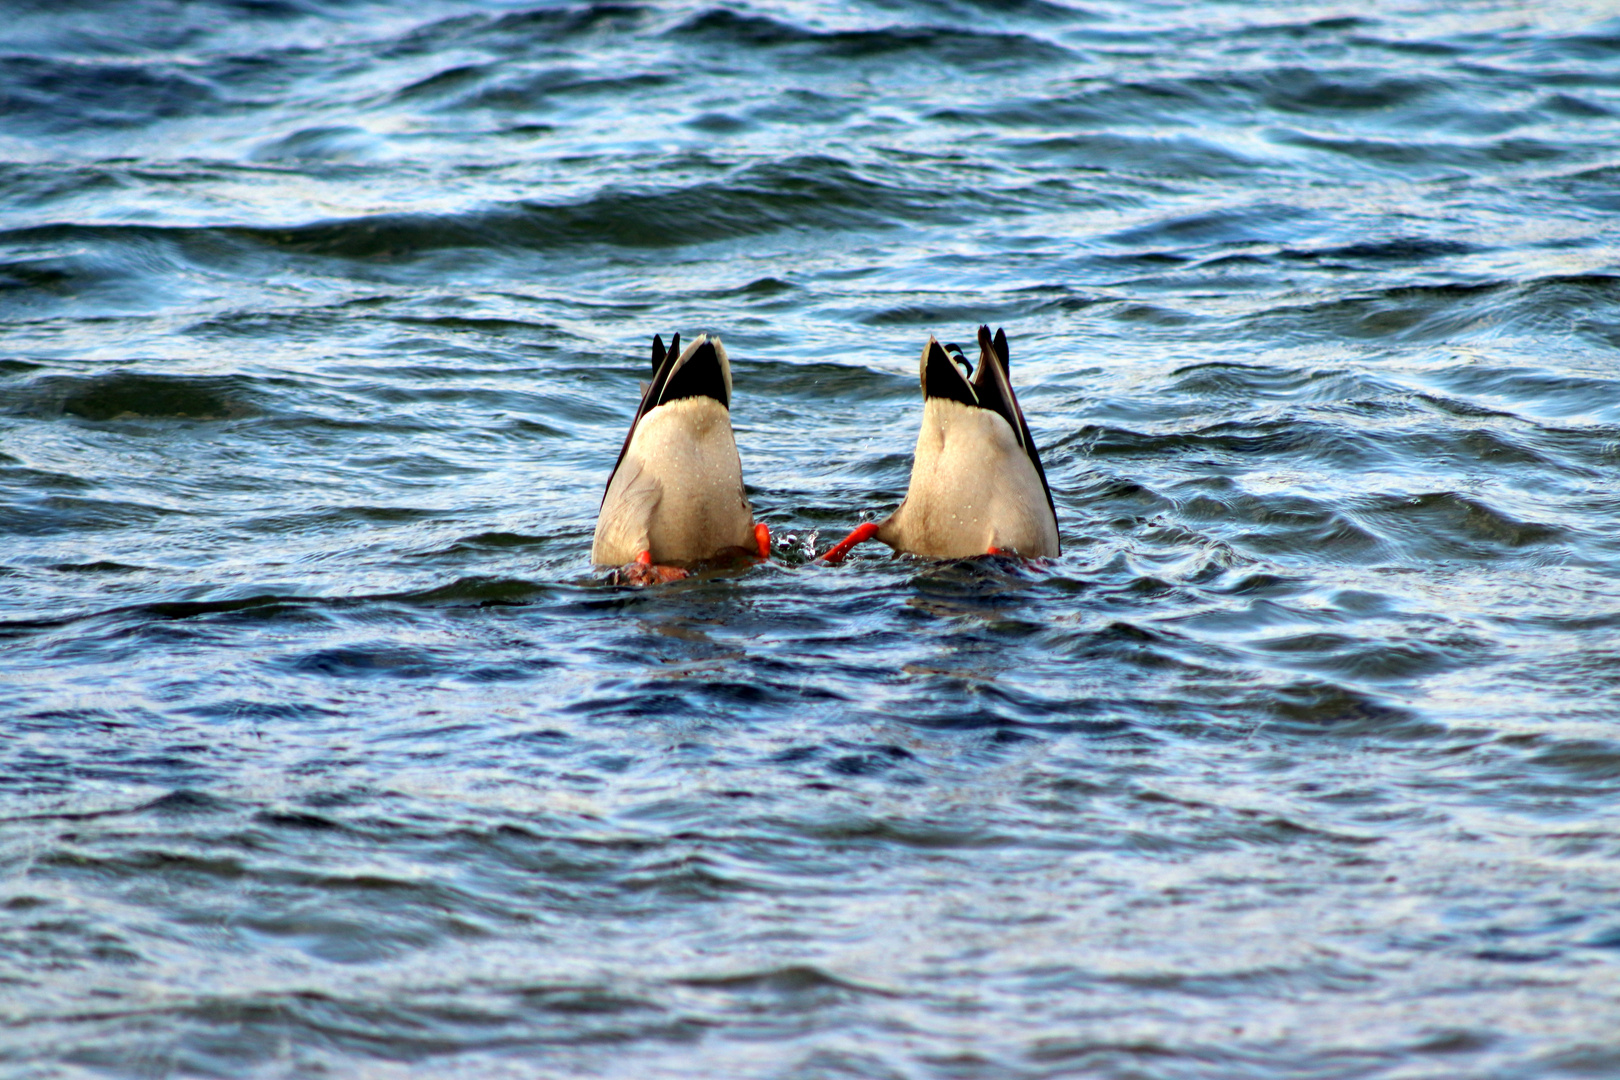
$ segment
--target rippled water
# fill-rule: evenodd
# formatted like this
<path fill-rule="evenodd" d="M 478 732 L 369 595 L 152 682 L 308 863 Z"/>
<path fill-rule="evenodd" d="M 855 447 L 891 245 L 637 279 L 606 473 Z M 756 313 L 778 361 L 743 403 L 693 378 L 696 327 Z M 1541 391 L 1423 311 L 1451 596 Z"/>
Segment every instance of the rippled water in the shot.
<path fill-rule="evenodd" d="M 1487 1077 L 1620 1075 L 1620 495 L 1620 23 L 1599 4 L 974 3 L 967 0 L 550 5 L 108 1 L 11 4 L 0 53 L 0 1063 L 6 1076 Z M 735 364 L 734 418 L 752 502 L 781 545 L 775 564 L 641 591 L 610 586 L 587 562 L 596 505 L 634 407 L 652 334 L 720 332 Z M 805 566 L 806 552 L 898 503 L 920 414 L 915 357 L 928 335 L 968 342 L 979 322 L 1008 328 L 1016 385 L 1051 479 L 1066 554 L 1048 565 L 898 560 L 871 544 L 838 570 Z"/>

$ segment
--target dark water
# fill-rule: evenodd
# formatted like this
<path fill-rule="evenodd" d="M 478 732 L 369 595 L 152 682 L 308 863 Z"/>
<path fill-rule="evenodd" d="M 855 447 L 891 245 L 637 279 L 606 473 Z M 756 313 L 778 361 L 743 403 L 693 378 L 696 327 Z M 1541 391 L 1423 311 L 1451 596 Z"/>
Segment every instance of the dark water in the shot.
<path fill-rule="evenodd" d="M 8 5 L 0 53 L 0 1072 L 9 1077 L 1515 1077 L 1620 1075 L 1620 171 L 1620 23 L 1597 4 L 972 3 L 965 0 L 562 5 L 71 1 Z M 735 362 L 737 431 L 754 505 L 782 542 L 776 565 L 643 591 L 607 587 L 587 563 L 595 508 L 636 399 L 651 335 L 721 333 Z M 967 342 L 980 321 L 1009 330 L 1015 379 L 1054 488 L 1066 555 L 1049 565 L 900 561 L 871 546 L 838 571 L 803 566 L 806 551 L 899 501 L 919 416 L 915 359 L 928 334 Z"/>

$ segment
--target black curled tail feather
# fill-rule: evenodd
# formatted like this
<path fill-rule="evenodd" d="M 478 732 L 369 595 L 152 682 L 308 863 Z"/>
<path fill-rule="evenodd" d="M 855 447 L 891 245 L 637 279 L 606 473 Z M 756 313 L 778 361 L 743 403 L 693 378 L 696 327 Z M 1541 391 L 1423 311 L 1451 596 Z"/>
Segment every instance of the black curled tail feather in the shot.
<path fill-rule="evenodd" d="M 921 379 L 924 399 L 937 398 L 953 400 L 970 407 L 979 407 L 981 403 L 973 387 L 937 340 L 930 336 L 923 361 Z"/>
<path fill-rule="evenodd" d="M 718 352 L 713 340 L 704 340 L 692 349 L 691 353 L 673 368 L 656 398 L 656 404 L 661 405 L 690 397 L 711 397 L 729 410 L 729 390 Z"/>

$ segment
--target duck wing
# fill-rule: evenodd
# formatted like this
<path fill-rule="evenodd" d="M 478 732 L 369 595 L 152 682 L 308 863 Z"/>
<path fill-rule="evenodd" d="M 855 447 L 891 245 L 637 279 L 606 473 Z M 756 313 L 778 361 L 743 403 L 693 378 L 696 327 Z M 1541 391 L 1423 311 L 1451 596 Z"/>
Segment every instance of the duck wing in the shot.
<path fill-rule="evenodd" d="M 655 334 L 652 344 L 652 362 L 653 376 L 650 382 L 643 384 L 643 390 L 636 414 L 628 430 L 613 469 L 604 488 L 603 503 L 605 504 L 607 492 L 624 460 L 637 426 L 644 415 L 659 403 L 659 398 L 679 357 L 680 336 L 678 332 L 673 335 L 671 345 L 666 352 L 660 335 Z"/>
<path fill-rule="evenodd" d="M 995 411 L 1007 421 L 1030 460 L 1039 479 L 1055 522 L 1056 518 L 1055 506 L 1039 454 L 1010 382 L 1010 355 L 1004 331 L 998 329 L 993 339 L 987 326 L 981 325 L 977 334 L 981 350 L 980 364 L 973 381 L 980 407 Z"/>

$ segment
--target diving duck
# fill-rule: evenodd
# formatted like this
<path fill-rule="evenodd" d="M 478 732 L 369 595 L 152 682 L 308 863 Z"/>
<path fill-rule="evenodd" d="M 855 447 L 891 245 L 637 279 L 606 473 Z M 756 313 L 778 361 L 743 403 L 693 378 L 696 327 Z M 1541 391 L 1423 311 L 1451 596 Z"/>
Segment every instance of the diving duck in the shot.
<path fill-rule="evenodd" d="M 924 408 L 907 494 L 898 509 L 882 522 L 862 524 L 820 559 L 836 565 L 857 544 L 874 537 L 897 551 L 943 560 L 1004 553 L 1030 558 L 1055 557 L 1061 550 L 1054 505 L 1039 455 L 1010 383 L 1010 356 L 1004 331 L 979 327 L 980 361 L 971 381 L 958 364 L 972 369 L 958 348 L 956 359 L 931 335 L 921 354 L 920 374 Z"/>
<path fill-rule="evenodd" d="M 646 387 L 603 496 L 592 547 L 592 562 L 619 568 L 617 579 L 645 585 L 687 577 L 687 566 L 698 561 L 737 554 L 769 556 L 769 527 L 755 523 L 742 480 L 741 466 L 728 411 L 733 384 L 726 352 L 719 338 L 700 335 L 682 352 L 678 333 L 666 351 L 659 335 L 652 342 L 653 379 Z"/>

